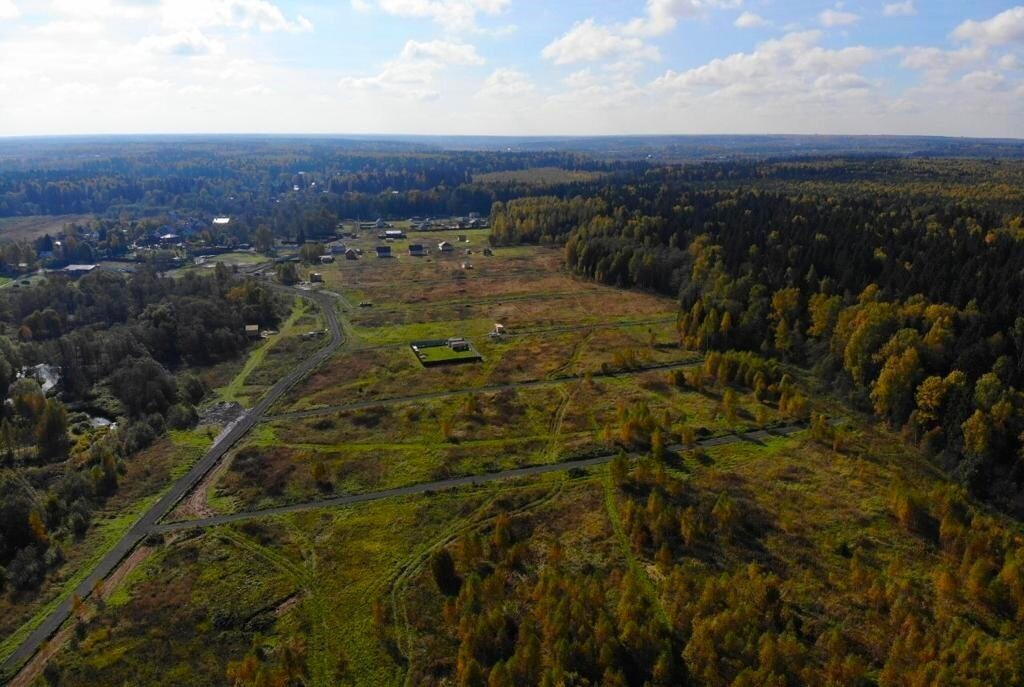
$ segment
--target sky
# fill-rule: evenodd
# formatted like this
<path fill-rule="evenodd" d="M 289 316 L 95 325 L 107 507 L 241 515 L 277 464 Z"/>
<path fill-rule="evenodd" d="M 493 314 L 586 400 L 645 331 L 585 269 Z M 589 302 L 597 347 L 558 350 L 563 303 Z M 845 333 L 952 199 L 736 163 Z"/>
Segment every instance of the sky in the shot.
<path fill-rule="evenodd" d="M 307 133 L 525 135 L 687 134 L 911 134 L 1024 138 L 1024 5 L 985 0 L 573 0 L 0 0 L 0 136 L 67 134 L 212 133 Z"/>

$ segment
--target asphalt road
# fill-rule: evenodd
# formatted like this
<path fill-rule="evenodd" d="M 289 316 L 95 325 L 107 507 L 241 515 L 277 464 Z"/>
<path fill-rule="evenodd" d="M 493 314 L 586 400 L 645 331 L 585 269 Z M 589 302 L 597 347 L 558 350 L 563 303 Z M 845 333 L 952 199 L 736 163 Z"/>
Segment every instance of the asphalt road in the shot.
<path fill-rule="evenodd" d="M 335 301 L 331 295 L 290 289 L 289 292 L 311 299 L 321 306 L 330 334 L 330 342 L 274 384 L 255 406 L 239 418 L 235 423 L 190 470 L 172 485 L 169 489 L 128 531 L 102 558 L 90 573 L 74 590 L 74 594 L 83 599 L 89 596 L 95 586 L 109 575 L 125 556 L 129 554 L 197 483 L 219 462 L 230 448 L 255 425 L 275 402 L 291 387 L 311 371 L 330 357 L 343 341 L 343 335 L 335 309 Z M 70 614 L 73 595 L 69 594 L 27 637 L 2 663 L 4 673 L 13 671 L 30 658 L 47 639 L 55 633 Z"/>
<path fill-rule="evenodd" d="M 341 411 L 354 410 L 446 398 L 473 393 L 492 393 L 515 389 L 534 388 L 562 384 L 584 379 L 586 375 L 569 375 L 547 379 L 528 380 L 431 392 L 395 397 L 390 397 L 319 407 L 307 410 L 282 413 L 264 417 L 265 421 L 308 418 L 331 414 Z M 703 357 L 696 357 L 688 360 L 657 364 L 634 370 L 591 374 L 592 378 L 631 376 L 653 371 L 675 369 L 692 367 L 703 363 Z"/>
<path fill-rule="evenodd" d="M 160 524 L 152 528 L 152 533 L 166 533 L 211 527 L 241 521 L 326 508 L 345 506 L 396 497 L 443 491 L 465 486 L 477 485 L 497 481 L 590 467 L 609 462 L 618 453 L 609 453 L 598 456 L 556 463 L 528 466 L 501 471 L 464 476 L 367 493 L 347 495 L 281 506 L 214 516 L 198 519 Z M 712 447 L 743 442 L 757 443 L 774 436 L 787 436 L 803 430 L 807 426 L 801 422 L 770 429 L 760 429 L 745 433 L 723 435 L 707 438 L 696 442 L 699 447 Z M 682 445 L 672 445 L 667 448 L 674 451 L 684 450 Z"/>

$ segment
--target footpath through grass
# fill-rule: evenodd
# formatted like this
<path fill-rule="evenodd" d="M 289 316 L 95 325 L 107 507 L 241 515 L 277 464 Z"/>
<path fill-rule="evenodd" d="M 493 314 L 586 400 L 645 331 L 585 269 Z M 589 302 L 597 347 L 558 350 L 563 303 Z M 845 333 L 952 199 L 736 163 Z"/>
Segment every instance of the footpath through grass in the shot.
<path fill-rule="evenodd" d="M 242 368 L 226 386 L 215 389 L 215 393 L 220 401 L 241 403 L 248 398 L 243 390 L 250 375 L 264 360 L 272 347 L 283 337 L 294 334 L 298 330 L 297 321 L 314 305 L 309 301 L 296 296 L 290 313 L 277 334 L 264 340 L 252 350 Z"/>

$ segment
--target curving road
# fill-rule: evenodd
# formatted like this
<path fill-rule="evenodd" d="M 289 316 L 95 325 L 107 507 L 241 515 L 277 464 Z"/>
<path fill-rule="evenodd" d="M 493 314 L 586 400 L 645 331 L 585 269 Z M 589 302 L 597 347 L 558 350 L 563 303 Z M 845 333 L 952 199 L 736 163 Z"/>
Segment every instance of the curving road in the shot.
<path fill-rule="evenodd" d="M 250 430 L 282 395 L 306 375 L 329 358 L 344 340 L 332 294 L 286 289 L 290 293 L 313 300 L 322 308 L 330 334 L 330 342 L 274 384 L 255 406 L 240 417 L 190 470 L 173 484 L 168 490 L 122 537 L 102 558 L 84 580 L 53 609 L 50 613 L 4 661 L 2 667 L 5 673 L 12 672 L 32 656 L 47 639 L 54 634 L 71 613 L 73 594 L 83 599 L 109 575 L 125 556 L 131 552 L 196 484 L 221 460 L 230 448 Z"/>
<path fill-rule="evenodd" d="M 216 526 L 241 521 L 326 508 L 344 506 L 395 497 L 443 491 L 464 486 L 476 485 L 497 481 L 590 467 L 609 462 L 616 456 L 618 452 L 610 452 L 599 456 L 556 463 L 534 465 L 500 471 L 456 477 L 373 492 L 347 495 L 249 511 L 212 516 L 198 519 L 159 524 L 152 528 L 152 533 L 167 533 Z M 771 429 L 761 429 L 743 433 L 714 436 L 696 442 L 698 447 L 713 447 L 742 442 L 758 442 L 774 436 L 787 436 L 803 430 L 806 426 L 802 423 L 794 423 Z M 680 444 L 666 447 L 672 451 L 685 450 Z"/>

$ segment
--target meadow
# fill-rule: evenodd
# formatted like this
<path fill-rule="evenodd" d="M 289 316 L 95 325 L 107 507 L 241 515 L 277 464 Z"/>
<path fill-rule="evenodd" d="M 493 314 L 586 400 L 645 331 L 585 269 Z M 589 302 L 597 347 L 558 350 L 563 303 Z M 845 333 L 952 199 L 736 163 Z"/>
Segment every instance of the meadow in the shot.
<path fill-rule="evenodd" d="M 519 247 L 476 256 L 484 235 L 472 234 L 474 269 L 462 270 L 463 255 L 375 259 L 372 237 L 350 242 L 364 249 L 364 259 L 321 266 L 326 291 L 336 294 L 347 340 L 332 358 L 289 391 L 171 519 L 186 520 L 302 503 L 308 510 L 150 536 L 139 565 L 74 623 L 73 639 L 52 662 L 65 684 L 233 684 L 384 685 L 525 684 L 572 679 L 618 684 L 648 676 L 653 684 L 677 684 L 688 669 L 710 684 L 730 684 L 743 664 L 814 683 L 826 676 L 841 685 L 875 684 L 910 660 L 888 640 L 909 622 L 929 632 L 943 622 L 989 628 L 971 639 L 990 657 L 1021 647 L 1021 637 L 994 598 L 948 579 L 948 573 L 975 560 L 949 539 L 954 524 L 1008 552 L 1023 541 L 1013 524 L 980 508 L 896 436 L 809 386 L 798 369 L 766 391 L 722 374 L 723 365 L 681 345 L 672 300 L 580 281 L 562 270 L 557 250 Z M 303 333 L 323 325 L 311 305 L 299 299 L 279 334 L 254 346 L 246 362 L 219 370 L 218 397 L 250 404 L 292 361 L 308 353 Z M 319 500 L 590 457 L 604 461 L 587 467 L 337 507 L 318 507 Z M 411 340 L 469 336 L 484 359 L 477 363 L 423 368 L 408 347 Z M 801 420 L 815 417 L 806 431 L 754 440 L 739 433 Z M 506 326 L 507 336 L 488 337 L 496 321 Z M 701 449 L 695 440 L 728 439 Z"/>

